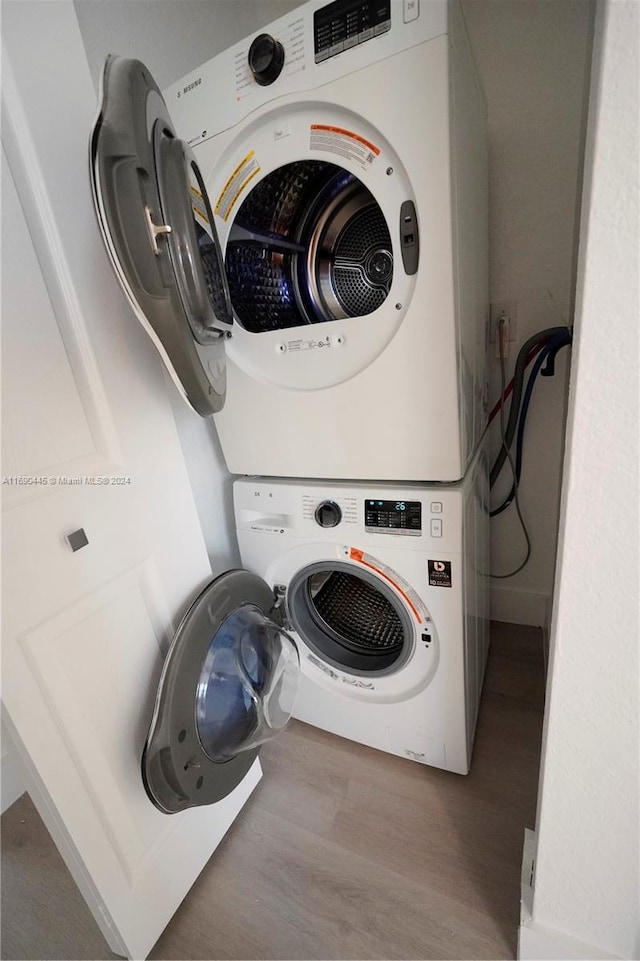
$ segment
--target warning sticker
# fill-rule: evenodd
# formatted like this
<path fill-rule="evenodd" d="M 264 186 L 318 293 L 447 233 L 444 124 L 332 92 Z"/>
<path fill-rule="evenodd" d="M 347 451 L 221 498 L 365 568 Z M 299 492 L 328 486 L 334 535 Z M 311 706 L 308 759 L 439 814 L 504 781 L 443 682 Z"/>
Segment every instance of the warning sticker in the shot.
<path fill-rule="evenodd" d="M 227 181 L 221 193 L 214 210 L 215 214 L 220 216 L 223 220 L 227 220 L 239 196 L 253 178 L 261 169 L 254 152 L 252 150 L 238 165 Z"/>
<path fill-rule="evenodd" d="M 192 184 L 190 185 L 191 197 L 191 201 L 192 209 L 197 218 L 208 228 L 210 227 L 210 222 L 208 217 L 204 200 L 202 194 L 198 188 Z"/>
<path fill-rule="evenodd" d="M 447 561 L 432 560 L 428 560 L 428 565 L 429 585 L 431 586 L 452 588 L 452 583 L 451 562 Z"/>
<path fill-rule="evenodd" d="M 310 129 L 310 149 L 333 153 L 351 160 L 355 161 L 365 168 L 374 162 L 380 153 L 380 148 L 356 133 L 339 127 L 329 125 L 311 124 Z"/>
<path fill-rule="evenodd" d="M 352 547 L 348 550 L 350 559 L 356 561 L 373 570 L 392 585 L 404 599 L 410 608 L 418 623 L 428 618 L 419 598 L 409 585 L 395 572 L 378 560 L 357 548 Z"/>

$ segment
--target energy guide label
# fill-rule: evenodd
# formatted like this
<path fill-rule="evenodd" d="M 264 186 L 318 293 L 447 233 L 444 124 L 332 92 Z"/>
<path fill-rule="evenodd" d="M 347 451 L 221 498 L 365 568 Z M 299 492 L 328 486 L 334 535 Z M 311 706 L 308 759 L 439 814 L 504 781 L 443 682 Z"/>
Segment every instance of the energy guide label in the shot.
<path fill-rule="evenodd" d="M 336 126 L 316 124 L 311 124 L 310 129 L 310 149 L 333 153 L 358 163 L 364 167 L 373 163 L 380 153 L 380 148 L 356 133 Z"/>
<path fill-rule="evenodd" d="M 255 151 L 251 151 L 237 166 L 227 181 L 218 199 L 214 212 L 226 222 L 238 198 L 250 182 L 260 171 L 260 166 L 255 155 Z"/>

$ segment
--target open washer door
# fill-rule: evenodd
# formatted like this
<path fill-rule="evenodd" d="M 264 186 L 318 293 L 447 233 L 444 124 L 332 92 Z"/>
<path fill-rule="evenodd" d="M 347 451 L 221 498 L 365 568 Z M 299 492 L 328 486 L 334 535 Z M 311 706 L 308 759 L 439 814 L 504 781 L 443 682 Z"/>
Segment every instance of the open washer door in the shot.
<path fill-rule="evenodd" d="M 203 177 L 188 145 L 177 138 L 161 93 L 147 68 L 138 60 L 109 56 L 102 75 L 100 106 L 90 140 L 90 167 L 93 196 L 101 232 L 118 279 L 137 316 L 153 340 L 176 385 L 196 411 L 203 416 L 219 411 L 224 404 L 226 390 L 225 337 L 234 322 L 222 257 Z"/>
<path fill-rule="evenodd" d="M 264 581 L 243 569 L 223 573 L 203 590 L 182 620 L 164 664 L 153 715 L 142 758 L 143 783 L 150 799 L 163 813 L 175 813 L 190 807 L 217 802 L 231 793 L 247 773 L 257 755 L 261 744 L 279 734 L 292 715 L 299 678 L 299 656 L 295 642 L 281 629 L 274 594 Z"/>

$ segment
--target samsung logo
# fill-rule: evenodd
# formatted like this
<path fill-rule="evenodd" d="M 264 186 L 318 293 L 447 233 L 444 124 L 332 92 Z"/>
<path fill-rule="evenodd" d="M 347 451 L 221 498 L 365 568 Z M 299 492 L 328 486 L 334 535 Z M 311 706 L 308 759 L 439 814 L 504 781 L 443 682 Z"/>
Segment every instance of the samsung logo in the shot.
<path fill-rule="evenodd" d="M 190 92 L 201 84 L 202 82 L 201 78 L 199 78 L 184 87 L 182 91 L 178 91 L 177 96 L 179 98 L 183 95 L 185 95 Z"/>

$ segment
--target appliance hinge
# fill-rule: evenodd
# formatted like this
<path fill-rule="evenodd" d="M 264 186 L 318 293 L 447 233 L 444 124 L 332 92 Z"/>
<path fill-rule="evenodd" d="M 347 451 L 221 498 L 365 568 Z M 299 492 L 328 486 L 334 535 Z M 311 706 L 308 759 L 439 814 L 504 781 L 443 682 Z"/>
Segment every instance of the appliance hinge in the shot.
<path fill-rule="evenodd" d="M 160 250 L 157 243 L 157 237 L 159 236 L 168 235 L 172 230 L 171 226 L 167 225 L 155 225 L 153 221 L 153 215 L 151 209 L 147 206 L 144 207 L 150 243 L 153 251 L 156 256 L 160 256 Z"/>
<path fill-rule="evenodd" d="M 286 630 L 294 630 L 290 620 L 286 601 L 287 585 L 277 584 L 273 587 L 275 602 L 273 612 L 276 614 L 281 626 Z"/>

